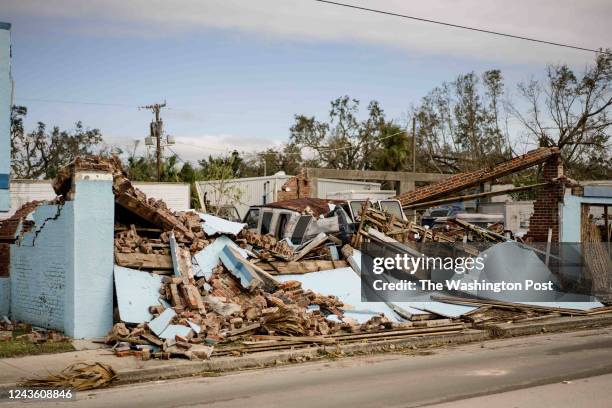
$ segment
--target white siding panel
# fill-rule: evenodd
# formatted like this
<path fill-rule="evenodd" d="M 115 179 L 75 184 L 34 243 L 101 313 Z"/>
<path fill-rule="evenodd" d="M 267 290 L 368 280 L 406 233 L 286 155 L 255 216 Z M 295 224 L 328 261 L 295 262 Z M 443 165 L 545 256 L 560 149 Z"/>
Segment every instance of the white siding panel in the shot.
<path fill-rule="evenodd" d="M 365 182 L 345 180 L 329 179 L 317 178 L 317 197 L 325 199 L 331 193 L 342 191 L 354 190 L 358 191 L 369 190 L 380 190 L 381 184 L 373 182 Z"/>
<path fill-rule="evenodd" d="M 166 183 L 144 182 L 133 182 L 134 186 L 143 192 L 148 196 L 164 200 L 169 208 L 178 211 L 186 210 L 190 208 L 190 185 L 187 183 Z M 10 188 L 11 196 L 11 208 L 10 212 L 6 214 L 7 217 L 12 214 L 24 204 L 31 201 L 38 200 L 52 200 L 57 196 L 53 190 L 51 180 L 11 180 Z"/>
<path fill-rule="evenodd" d="M 48 200 L 53 200 L 56 196 L 56 195 L 52 187 L 52 180 L 10 180 L 11 207 L 9 213 L 12 214 L 22 206 L 30 201 L 41 200 L 41 201 Z"/>
<path fill-rule="evenodd" d="M 145 182 L 133 182 L 132 185 L 147 195 L 147 197 L 152 197 L 156 199 L 162 199 L 171 210 L 178 211 L 183 211 L 190 208 L 190 185 L 187 183 L 167 183 Z"/>
<path fill-rule="evenodd" d="M 282 175 L 273 175 L 275 176 L 257 177 L 228 180 L 224 181 L 221 188 L 221 181 L 203 181 L 199 183 L 202 193 L 207 195 L 207 200 L 213 205 L 225 205 L 230 204 L 236 207 L 241 217 L 243 217 L 250 206 L 264 204 L 264 195 L 266 204 L 277 200 L 277 192 L 282 186 L 292 176 Z M 228 188 L 235 189 L 240 192 L 240 200 L 237 202 L 231 202 L 225 197 L 219 197 L 219 189 L 227 190 Z"/>

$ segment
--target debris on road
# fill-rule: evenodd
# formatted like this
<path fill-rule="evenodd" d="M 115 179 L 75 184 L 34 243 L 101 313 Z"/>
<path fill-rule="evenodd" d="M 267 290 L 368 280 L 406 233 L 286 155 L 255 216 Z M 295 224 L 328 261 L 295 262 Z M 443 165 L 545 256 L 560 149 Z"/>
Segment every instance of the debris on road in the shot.
<path fill-rule="evenodd" d="M 112 381 L 116 379 L 117 375 L 115 371 L 111 366 L 98 362 L 90 363 L 81 362 L 70 365 L 58 373 L 52 373 L 44 378 L 40 378 L 26 379 L 17 384 L 21 387 L 37 387 L 73 389 L 77 391 L 81 391 L 102 388 L 109 386 Z"/>

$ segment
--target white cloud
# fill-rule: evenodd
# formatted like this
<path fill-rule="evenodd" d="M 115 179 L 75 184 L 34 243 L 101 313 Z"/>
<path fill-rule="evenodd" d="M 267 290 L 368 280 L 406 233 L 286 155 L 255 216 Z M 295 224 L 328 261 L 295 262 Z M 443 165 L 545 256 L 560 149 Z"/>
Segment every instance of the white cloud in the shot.
<path fill-rule="evenodd" d="M 593 59 L 588 53 L 498 37 L 339 7 L 307 0 L 116 0 L 94 1 L 70 0 L 3 0 L 3 10 L 7 16 L 20 16 L 41 19 L 43 24 L 53 23 L 51 19 L 61 19 L 63 29 L 73 30 L 92 35 L 131 35 L 162 36 L 211 29 L 226 29 L 258 34 L 266 38 L 284 41 L 329 41 L 365 43 L 396 48 L 408 52 L 421 52 L 518 63 L 540 63 L 566 61 L 578 64 Z M 396 0 L 345 0 L 352 4 L 454 23 L 592 48 L 612 46 L 612 36 L 609 23 L 612 17 L 612 3 L 608 0 L 587 0 L 578 2 L 573 0 L 488 0 L 433 0 L 420 2 Z"/>
<path fill-rule="evenodd" d="M 171 155 L 175 152 L 183 161 L 190 161 L 194 163 L 209 156 L 227 155 L 235 150 L 249 154 L 269 148 L 281 147 L 280 143 L 268 139 L 249 137 L 250 138 L 232 135 L 222 134 L 218 135 L 182 136 L 176 138 L 176 143 L 165 150 L 165 155 Z M 123 150 L 126 154 L 131 154 L 134 148 L 134 142 L 139 139 L 136 139 L 104 134 L 104 143 L 110 147 L 118 147 Z M 146 155 L 148 149 L 144 145 L 144 140 L 140 140 L 137 146 L 136 155 Z"/>

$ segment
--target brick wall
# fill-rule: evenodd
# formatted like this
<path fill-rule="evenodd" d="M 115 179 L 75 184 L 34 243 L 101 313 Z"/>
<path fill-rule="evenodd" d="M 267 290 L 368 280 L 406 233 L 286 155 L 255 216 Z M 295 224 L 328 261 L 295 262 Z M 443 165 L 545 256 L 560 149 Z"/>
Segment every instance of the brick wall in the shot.
<path fill-rule="evenodd" d="M 486 168 L 473 171 L 456 174 L 440 182 L 419 188 L 413 191 L 401 194 L 397 197 L 403 206 L 424 202 L 441 198 L 451 197 L 451 194 L 459 192 L 467 188 L 480 185 L 478 184 L 508 175 L 533 166 L 543 162 L 552 157 L 556 157 L 558 153 L 558 149 L 554 148 L 539 148 L 490 168 Z"/>
<path fill-rule="evenodd" d="M 302 198 L 311 196 L 311 184 L 309 179 L 307 178 L 305 169 L 301 169 L 300 173 L 286 181 L 278 192 L 277 195 L 277 200 L 280 201 Z"/>
<path fill-rule="evenodd" d="M 546 242 L 548 238 L 548 230 L 552 227 L 552 242 L 559 242 L 559 226 L 560 210 L 559 205 L 563 202 L 564 192 L 564 185 L 562 182 L 536 188 L 536 199 L 534 203 L 534 211 L 530 219 L 529 230 L 525 238 L 534 242 Z M 540 182 L 549 182 L 556 178 L 563 176 L 563 167 L 562 162 L 559 156 L 556 156 L 544 163 Z"/>

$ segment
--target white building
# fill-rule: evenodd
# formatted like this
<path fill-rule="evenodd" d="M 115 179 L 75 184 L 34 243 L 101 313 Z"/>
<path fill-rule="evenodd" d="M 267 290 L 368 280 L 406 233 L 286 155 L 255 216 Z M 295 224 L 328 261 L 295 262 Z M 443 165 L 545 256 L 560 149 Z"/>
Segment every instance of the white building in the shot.
<path fill-rule="evenodd" d="M 44 201 L 53 200 L 56 196 L 52 186 L 52 180 L 35 180 L 13 179 L 10 185 L 10 208 L 9 212 L 0 214 L 0 218 L 5 218 L 11 215 L 24 204 L 33 201 Z M 148 196 L 157 199 L 162 199 L 170 209 L 177 211 L 182 211 L 191 208 L 190 201 L 191 191 L 189 183 L 157 182 L 132 182 L 133 185 Z"/>
<path fill-rule="evenodd" d="M 287 175 L 282 171 L 270 176 L 255 177 L 224 180 L 201 181 L 197 183 L 198 193 L 210 203 L 215 206 L 228 205 L 234 205 L 238 210 L 240 217 L 244 216 L 250 206 L 270 203 L 278 201 L 278 192 L 286 181 L 294 176 Z M 355 190 L 361 191 L 366 190 L 378 191 L 382 187 L 380 183 L 333 179 L 316 178 L 310 181 L 315 184 L 311 189 L 317 198 L 327 198 L 332 193 L 340 191 Z M 229 198 L 235 191 L 239 192 L 240 199 L 236 201 Z"/>

